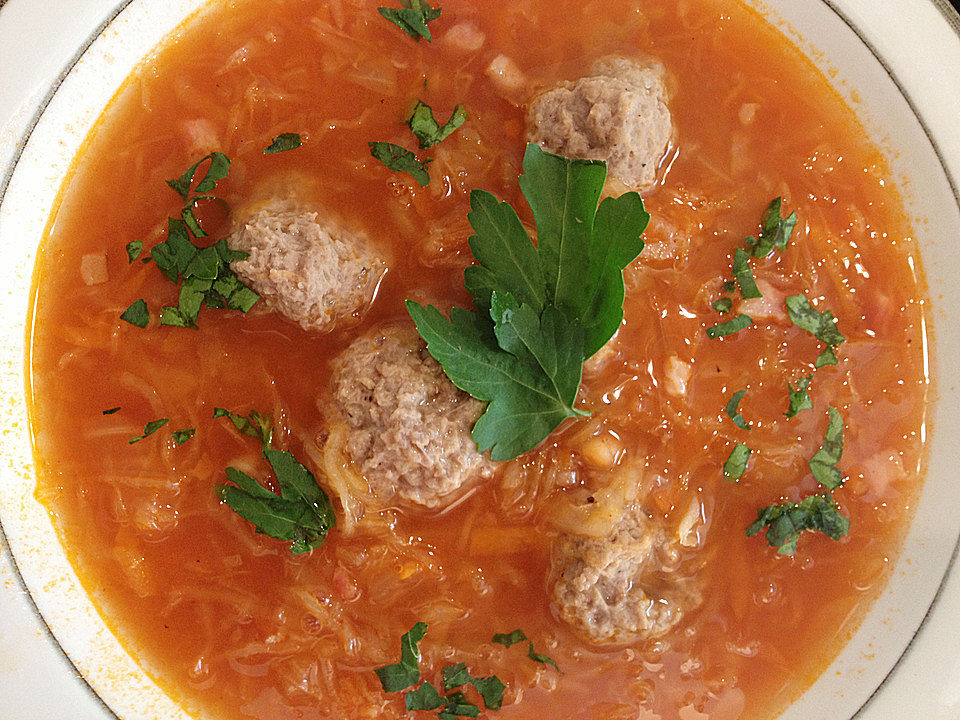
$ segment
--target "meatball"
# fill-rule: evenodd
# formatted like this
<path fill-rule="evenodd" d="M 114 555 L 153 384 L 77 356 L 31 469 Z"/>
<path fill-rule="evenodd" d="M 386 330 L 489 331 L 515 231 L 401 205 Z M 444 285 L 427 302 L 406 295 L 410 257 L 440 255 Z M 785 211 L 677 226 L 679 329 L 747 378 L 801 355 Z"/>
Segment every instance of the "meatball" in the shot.
<path fill-rule="evenodd" d="M 451 501 L 476 480 L 492 474 L 492 461 L 479 452 L 470 431 L 483 410 L 482 404 L 454 386 L 428 352 L 425 344 L 412 327 L 391 326 L 361 337 L 352 343 L 335 362 L 333 380 L 333 401 L 350 429 L 345 451 L 367 480 L 376 496 L 385 503 L 395 501 L 426 508 L 437 508 Z"/>
<path fill-rule="evenodd" d="M 644 63 L 620 58 L 608 58 L 597 62 L 591 69 L 591 74 L 574 82 L 565 82 L 535 98 L 529 107 L 529 138 L 551 152 L 571 157 L 605 160 L 609 174 L 629 187 L 642 190 L 654 185 L 657 167 L 672 134 L 671 116 L 666 101 L 662 66 L 653 62 Z"/>
<path fill-rule="evenodd" d="M 551 574 L 554 580 L 552 599 L 555 613 L 576 631 L 594 643 L 629 643 L 655 638 L 664 634 L 678 623 L 693 598 L 676 583 L 664 579 L 668 573 L 676 571 L 680 551 L 674 543 L 667 543 L 661 530 L 637 508 L 629 508 L 607 537 L 597 538 L 563 534 L 555 542 L 551 556 Z"/>
<path fill-rule="evenodd" d="M 332 223 L 319 221 L 317 212 L 307 210 L 291 202 L 275 200 L 246 219 L 228 239 L 229 247 L 250 254 L 245 260 L 234 260 L 231 266 L 236 275 L 261 296 L 266 306 L 279 312 L 308 330 L 330 330 L 334 324 L 357 315 L 371 303 L 386 267 L 362 236 L 345 231 Z"/>

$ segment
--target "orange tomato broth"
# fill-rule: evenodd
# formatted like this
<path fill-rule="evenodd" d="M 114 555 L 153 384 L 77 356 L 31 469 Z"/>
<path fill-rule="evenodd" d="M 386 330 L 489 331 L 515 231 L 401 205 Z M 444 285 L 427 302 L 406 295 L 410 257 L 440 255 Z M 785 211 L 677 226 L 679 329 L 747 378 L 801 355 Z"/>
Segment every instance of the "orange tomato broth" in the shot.
<path fill-rule="evenodd" d="M 446 0 L 431 43 L 413 41 L 377 15 L 374 2 L 227 2 L 193 19 L 131 77 L 92 135 L 64 190 L 37 264 L 31 350 L 32 424 L 39 472 L 38 497 L 49 507 L 85 586 L 122 642 L 183 707 L 216 718 L 386 718 L 404 715 L 402 693 L 383 694 L 372 668 L 397 661 L 400 635 L 420 620 L 430 624 L 422 649 L 423 677 L 439 684 L 440 667 L 463 660 L 475 676 L 497 674 L 508 686 L 500 718 L 768 718 L 807 688 L 842 646 L 882 587 L 917 494 L 927 385 L 922 357 L 923 301 L 917 277 L 917 249 L 883 161 L 854 117 L 805 58 L 757 14 L 732 2 L 530 0 L 485 4 Z M 311 445 L 325 423 L 316 401 L 327 391 L 330 360 L 360 331 L 402 316 L 405 297 L 464 305 L 468 191 L 484 187 L 515 206 L 533 224 L 516 182 L 524 145 L 525 104 L 536 90 L 576 76 L 591 60 L 608 54 L 656 56 L 667 68 L 676 135 L 661 184 L 644 198 L 652 218 L 642 259 L 626 270 L 626 317 L 608 362 L 585 379 L 579 403 L 592 417 L 565 424 L 542 448 L 508 465 L 454 508 L 434 516 L 400 511 L 368 512 L 369 526 L 347 535 L 342 525 L 313 554 L 293 557 L 284 543 L 263 536 L 214 498 L 228 464 L 272 482 L 256 443 L 212 415 L 214 406 L 270 413 L 277 426 L 276 446 L 291 450 L 324 480 Z M 177 290 L 150 264 L 128 263 L 124 245 L 135 238 L 158 243 L 181 201 L 163 183 L 215 148 L 232 158 L 230 174 L 216 190 L 239 218 L 245 204 L 293 190 L 389 249 L 390 269 L 374 305 L 357 326 L 311 334 L 271 313 L 202 310 L 197 331 L 156 327 L 159 306 L 175 303 Z M 617 471 L 636 473 L 648 512 L 673 527 L 701 512 L 687 560 L 697 566 L 702 603 L 660 640 L 625 648 L 591 647 L 553 619 L 546 582 L 552 527 L 547 498 L 562 477 L 595 486 Z M 806 463 L 823 442 L 829 404 L 844 417 L 843 488 L 834 494 L 852 529 L 840 542 L 805 532 L 793 557 L 780 556 L 760 537 L 743 536 L 761 506 L 818 492 Z M 752 265 L 775 303 L 774 315 L 731 337 L 709 341 L 704 329 L 724 319 L 710 308 L 730 270 L 730 257 L 778 194 L 800 220 L 788 249 Z M 369 157 L 369 140 L 416 146 L 402 120 L 417 97 L 431 104 L 442 122 L 459 102 L 471 113 L 466 125 L 430 151 L 432 183 L 423 189 Z M 781 299 L 800 292 L 833 311 L 845 336 L 838 366 L 816 370 L 810 389 L 815 408 L 786 421 L 787 384 L 809 374 L 822 345 L 787 321 Z M 531 88 L 517 96 L 499 89 L 483 71 L 500 52 L 515 60 Z M 527 659 L 525 644 L 503 649 L 490 636 L 520 627 L 565 673 Z M 737 485 L 723 480 L 721 466 L 737 441 L 755 448 L 747 473 Z M 669 357 L 693 363 L 684 398 L 662 390 Z M 88 287 L 80 280 L 79 263 L 86 254 L 106 254 L 109 281 Z M 459 50 L 444 33 L 467 21 L 486 35 L 478 51 Z M 123 308 L 143 296 L 154 318 L 144 331 L 118 320 Z M 591 465 L 588 445 L 601 436 L 618 451 L 613 472 Z M 279 132 L 302 132 L 304 147 L 274 156 L 260 153 Z M 741 431 L 722 413 L 729 396 L 748 388 L 740 409 L 753 428 Z M 136 445 L 127 442 L 158 416 L 172 424 Z M 207 212 L 208 229 L 221 238 L 231 219 Z M 175 448 L 170 430 L 196 426 L 195 438 Z"/>

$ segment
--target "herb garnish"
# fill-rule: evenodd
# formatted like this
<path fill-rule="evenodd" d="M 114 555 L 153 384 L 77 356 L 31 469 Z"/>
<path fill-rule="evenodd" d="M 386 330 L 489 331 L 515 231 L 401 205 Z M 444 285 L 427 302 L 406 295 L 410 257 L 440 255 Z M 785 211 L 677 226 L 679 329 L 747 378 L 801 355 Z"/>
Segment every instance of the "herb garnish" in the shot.
<path fill-rule="evenodd" d="M 117 406 L 119 407 L 115 407 L 108 409 L 102 411 L 102 415 L 111 415 L 121 410 L 121 407 Z"/>
<path fill-rule="evenodd" d="M 273 434 L 272 423 L 269 417 L 262 414 L 255 410 L 251 411 L 246 417 L 219 407 L 214 407 L 213 419 L 227 417 L 241 434 L 260 440 L 264 451 L 270 448 Z"/>
<path fill-rule="evenodd" d="M 742 477 L 746 469 L 752 450 L 751 448 L 742 443 L 737 443 L 734 447 L 724 464 L 723 469 L 724 477 L 730 480 L 737 481 Z"/>
<path fill-rule="evenodd" d="M 405 704 L 407 711 L 415 711 L 419 710 L 426 711 L 437 709 L 446 703 L 440 696 L 436 688 L 428 681 L 424 681 L 419 688 L 410 691 L 405 694 Z"/>
<path fill-rule="evenodd" d="M 375 671 L 385 692 L 394 692 L 405 689 L 415 684 L 420 680 L 419 659 L 419 643 L 424 639 L 428 625 L 423 622 L 418 622 L 406 633 L 401 638 L 401 657 L 399 663 L 378 668 Z"/>
<path fill-rule="evenodd" d="M 711 305 L 712 309 L 722 314 L 725 314 L 730 312 L 732 308 L 732 299 L 728 297 L 724 297 L 714 301 Z"/>
<path fill-rule="evenodd" d="M 198 200 L 215 198 L 209 192 L 215 189 L 217 181 L 221 180 L 227 177 L 231 160 L 221 152 L 215 151 L 197 161 L 178 178 L 166 181 L 168 186 L 180 195 L 184 202 L 180 217 L 196 238 L 205 237 L 206 233 L 199 224 L 194 215 L 194 209 Z M 195 187 L 191 191 L 193 180 L 199 167 L 209 160 L 209 164 L 205 173 Z"/>
<path fill-rule="evenodd" d="M 139 328 L 145 328 L 149 321 L 149 312 L 145 299 L 138 299 L 129 306 L 120 316 L 121 319 Z"/>
<path fill-rule="evenodd" d="M 732 267 L 734 279 L 741 291 L 741 296 L 745 299 L 760 298 L 762 296 L 756 284 L 752 271 L 750 267 L 747 253 L 742 248 L 737 248 L 734 257 Z"/>
<path fill-rule="evenodd" d="M 427 149 L 444 140 L 464 123 L 467 118 L 467 112 L 463 105 L 457 104 L 451 116 L 442 126 L 438 124 L 429 105 L 425 104 L 422 100 L 418 100 L 407 121 L 410 130 L 418 140 L 420 149 Z"/>
<path fill-rule="evenodd" d="M 186 428 L 184 429 L 177 430 L 172 433 L 172 439 L 177 446 L 183 445 L 193 437 L 196 431 L 196 428 Z"/>
<path fill-rule="evenodd" d="M 594 354 L 615 332 L 623 319 L 624 269 L 644 248 L 641 235 L 649 219 L 638 192 L 607 198 L 597 205 L 607 172 L 604 162 L 570 159 L 548 153 L 535 144 L 528 144 L 519 185 L 531 207 L 538 229 L 538 244 L 534 245 L 513 208 L 486 191 L 473 190 L 468 219 L 476 234 L 469 238 L 470 249 L 479 264 L 465 269 L 465 285 L 480 313 L 453 307 L 448 320 L 434 307 L 407 300 L 407 308 L 431 354 L 456 386 L 489 404 L 472 431 L 480 452 L 488 450 L 496 461 L 509 460 L 535 447 L 565 419 L 585 415 L 574 407 L 584 360 Z"/>
<path fill-rule="evenodd" d="M 750 426 L 739 412 L 738 407 L 747 390 L 746 389 L 735 392 L 725 406 L 724 411 L 736 425 L 742 429 L 750 430 Z"/>
<path fill-rule="evenodd" d="M 752 325 L 752 319 L 747 315 L 742 313 L 729 320 L 722 322 L 707 329 L 706 332 L 709 338 L 714 339 L 724 336 L 734 334 Z"/>
<path fill-rule="evenodd" d="M 407 34 L 419 41 L 421 37 L 429 42 L 433 39 L 427 24 L 441 16 L 441 8 L 433 8 L 424 0 L 404 0 L 404 8 L 377 7 L 378 11 L 383 17 L 396 25 Z"/>
<path fill-rule="evenodd" d="M 834 540 L 838 540 L 849 532 L 849 520 L 840 513 L 830 493 L 819 494 L 808 496 L 798 503 L 788 502 L 769 506 L 759 510 L 757 520 L 746 529 L 746 537 L 753 537 L 766 527 L 766 538 L 771 547 L 778 547 L 778 554 L 791 555 L 796 549 L 799 536 L 804 530 L 820 532 Z"/>
<path fill-rule="evenodd" d="M 161 428 L 169 423 L 171 419 L 165 418 L 162 418 L 145 423 L 143 434 L 140 436 L 133 437 L 128 440 L 129 444 L 133 444 L 142 440 L 151 435 Z"/>
<path fill-rule="evenodd" d="M 421 162 L 416 157 L 414 153 L 396 144 L 385 142 L 368 142 L 372 156 L 390 169 L 399 172 L 405 172 L 411 175 L 421 188 L 430 184 L 430 177 L 426 167 L 433 160 L 429 158 Z"/>
<path fill-rule="evenodd" d="M 291 541 L 290 551 L 294 554 L 301 554 L 321 546 L 325 541 L 328 533 L 336 524 L 335 514 L 328 496 L 317 482 L 313 474 L 288 451 L 264 450 L 263 454 L 275 473 L 280 491 L 279 496 L 265 488 L 250 476 L 233 467 L 226 468 L 227 479 L 235 485 L 217 485 L 217 496 L 242 518 L 256 525 L 257 531 L 277 539 Z"/>
<path fill-rule="evenodd" d="M 813 403 L 808 392 L 808 388 L 813 375 L 809 375 L 797 381 L 797 386 L 795 389 L 788 381 L 789 403 L 788 410 L 784 413 L 787 418 L 791 418 L 797 415 L 800 411 L 813 408 Z"/>
<path fill-rule="evenodd" d="M 843 485 L 843 475 L 837 466 L 841 459 L 843 447 L 843 421 L 838 411 L 832 406 L 828 408 L 829 422 L 822 447 L 810 460 L 808 464 L 815 479 L 823 486 L 833 490 Z"/>
<path fill-rule="evenodd" d="M 530 641 L 527 654 L 530 659 L 538 663 L 550 665 L 561 674 L 563 674 L 556 662 L 551 658 L 534 650 L 533 642 Z"/>
<path fill-rule="evenodd" d="M 781 218 L 782 198 L 778 197 L 771 202 L 763 213 L 759 238 L 751 237 L 746 238 L 747 245 L 752 248 L 752 255 L 756 258 L 766 258 L 776 250 L 781 250 L 786 247 L 797 221 L 796 212 L 785 218 Z"/>
<path fill-rule="evenodd" d="M 287 151 L 298 148 L 302 146 L 302 141 L 301 137 L 298 133 L 286 132 L 275 137 L 269 146 L 262 150 L 262 154 L 274 154 Z"/>
<path fill-rule="evenodd" d="M 507 648 L 511 647 L 514 644 L 525 641 L 528 639 L 524 632 L 520 629 L 516 629 L 509 633 L 497 633 L 493 635 L 492 642 L 495 643 L 500 644 Z"/>
<path fill-rule="evenodd" d="M 126 249 L 129 263 L 133 263 L 138 258 L 142 252 L 143 246 L 143 240 L 134 240 L 126 244 Z"/>
<path fill-rule="evenodd" d="M 479 707 L 469 701 L 462 692 L 453 692 L 446 696 L 446 705 L 438 714 L 439 720 L 455 720 L 459 717 L 478 717 L 480 713 Z"/>
<path fill-rule="evenodd" d="M 444 691 L 448 692 L 454 688 L 469 684 L 473 686 L 480 694 L 487 709 L 496 710 L 501 709 L 505 685 L 495 676 L 480 678 L 473 678 L 467 669 L 466 664 L 461 662 L 455 665 L 442 668 L 442 672 Z"/>
<path fill-rule="evenodd" d="M 827 310 L 822 313 L 816 310 L 804 295 L 797 295 L 786 298 L 786 304 L 789 316 L 794 325 L 812 334 L 828 347 L 816 358 L 815 367 L 819 368 L 824 366 L 837 364 L 838 360 L 835 353 L 836 348 L 845 341 L 845 337 L 839 332 L 836 320 L 831 311 Z"/>

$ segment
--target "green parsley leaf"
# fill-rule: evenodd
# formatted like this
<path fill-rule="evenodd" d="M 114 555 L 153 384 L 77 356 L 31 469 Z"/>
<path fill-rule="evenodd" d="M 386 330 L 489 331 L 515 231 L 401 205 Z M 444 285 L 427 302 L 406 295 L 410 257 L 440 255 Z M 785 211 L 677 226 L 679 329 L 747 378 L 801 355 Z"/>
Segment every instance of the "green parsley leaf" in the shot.
<path fill-rule="evenodd" d="M 302 146 L 302 141 L 301 137 L 298 133 L 286 132 L 279 135 L 274 138 L 269 146 L 262 151 L 262 154 L 273 154 L 287 151 L 298 148 Z"/>
<path fill-rule="evenodd" d="M 129 306 L 120 316 L 121 319 L 139 328 L 145 328 L 149 321 L 149 312 L 145 299 L 138 299 Z"/>
<path fill-rule="evenodd" d="M 407 307 L 434 358 L 438 360 L 453 383 L 478 399 L 491 403 L 474 428 L 473 436 L 481 451 L 491 449 L 493 460 L 507 460 L 535 447 L 565 419 L 584 414 L 573 408 L 584 362 L 610 339 L 623 320 L 624 269 L 643 249 L 642 233 L 650 219 L 637 192 L 598 202 L 607 171 L 603 162 L 570 159 L 548 153 L 535 144 L 528 144 L 519 183 L 536 220 L 538 241 L 535 246 L 512 207 L 484 191 L 473 190 L 468 218 L 475 232 L 468 241 L 478 264 L 465 269 L 465 284 L 480 314 L 454 307 L 448 320 L 437 310 L 408 300 Z"/>
<path fill-rule="evenodd" d="M 724 477 L 735 482 L 739 480 L 743 475 L 746 469 L 752 450 L 746 445 L 742 443 L 737 443 L 734 447 L 724 464 L 723 469 Z"/>
<path fill-rule="evenodd" d="M 279 497 L 266 489 L 250 476 L 233 467 L 226 468 L 227 479 L 235 485 L 217 485 L 217 496 L 239 515 L 256 526 L 257 531 L 274 538 L 291 542 L 290 550 L 294 554 L 301 554 L 321 546 L 325 541 L 328 533 L 337 523 L 332 505 L 326 493 L 318 484 L 313 474 L 288 451 L 264 450 L 263 454 L 275 473 L 280 491 Z"/>
<path fill-rule="evenodd" d="M 262 414 L 255 410 L 251 411 L 246 417 L 219 407 L 214 408 L 213 419 L 227 417 L 241 434 L 260 440 L 264 451 L 270 448 L 273 435 L 272 423 L 269 417 Z"/>
<path fill-rule="evenodd" d="M 798 503 L 787 502 L 759 509 L 757 520 L 746 529 L 746 537 L 753 537 L 766 527 L 766 537 L 770 546 L 778 548 L 778 553 L 784 555 L 792 555 L 796 548 L 800 534 L 805 530 L 820 532 L 834 540 L 838 540 L 849 532 L 849 520 L 840 513 L 830 493 L 809 496 Z"/>
<path fill-rule="evenodd" d="M 469 701 L 462 692 L 455 692 L 447 695 L 445 699 L 447 701 L 445 706 L 437 716 L 443 720 L 453 720 L 458 717 L 478 717 L 480 713 L 479 707 Z"/>
<path fill-rule="evenodd" d="M 419 644 L 425 636 L 428 627 L 426 623 L 418 622 L 406 633 L 401 638 L 401 657 L 398 663 L 382 667 L 375 670 L 385 692 L 394 692 L 408 688 L 420 681 L 419 658 Z"/>
<path fill-rule="evenodd" d="M 227 177 L 230 164 L 229 158 L 221 152 L 214 152 L 197 161 L 178 178 L 166 181 L 168 186 L 180 195 L 186 203 L 191 193 L 191 187 L 198 168 L 208 160 L 210 163 L 204 175 L 193 189 L 195 193 L 207 193 L 214 189 L 218 181 Z"/>
<path fill-rule="evenodd" d="M 740 289 L 743 299 L 760 298 L 762 295 L 757 286 L 751 269 L 749 263 L 748 255 L 744 250 L 737 248 L 734 256 L 732 268 L 735 281 Z"/>
<path fill-rule="evenodd" d="M 724 292 L 729 293 L 733 293 L 737 289 L 737 285 L 736 281 L 732 280 L 730 281 L 725 281 L 722 287 Z"/>
<path fill-rule="evenodd" d="M 372 156 L 390 169 L 399 172 L 405 172 L 411 175 L 421 188 L 430 184 L 430 177 L 426 167 L 433 160 L 428 158 L 422 162 L 417 160 L 414 153 L 395 144 L 386 142 L 368 142 Z"/>
<path fill-rule="evenodd" d="M 723 297 L 713 302 L 711 306 L 714 310 L 722 314 L 725 314 L 730 312 L 732 308 L 732 299 L 728 297 Z"/>
<path fill-rule="evenodd" d="M 816 310 L 804 295 L 797 295 L 786 298 L 786 304 L 790 320 L 798 327 L 812 334 L 828 347 L 817 359 L 815 364 L 817 368 L 827 365 L 832 365 L 838 363 L 834 350 L 846 340 L 838 328 L 837 321 L 829 310 L 822 313 Z"/>
<path fill-rule="evenodd" d="M 724 409 L 726 413 L 737 426 L 743 429 L 750 430 L 749 425 L 738 411 L 738 407 L 747 390 L 745 389 L 734 393 L 726 405 Z"/>
<path fill-rule="evenodd" d="M 551 433 L 564 419 L 581 415 L 573 406 L 581 377 L 583 331 L 552 306 L 545 309 L 541 317 L 528 305 L 505 309 L 498 324 L 503 337 L 515 336 L 515 354 L 500 347 L 487 321 L 479 314 L 453 307 L 448 321 L 434 306 L 423 307 L 408 299 L 407 308 L 420 334 L 427 342 L 429 352 L 441 364 L 453 383 L 476 398 L 490 404 L 474 427 L 473 438 L 481 452 L 491 449 L 491 457 L 498 461 L 511 459 L 533 448 Z"/>
<path fill-rule="evenodd" d="M 420 149 L 427 149 L 444 140 L 463 124 L 467 118 L 467 112 L 463 105 L 457 104 L 451 116 L 442 126 L 438 124 L 429 105 L 425 104 L 422 100 L 418 100 L 413 110 L 407 120 L 408 125 L 411 131 L 418 140 Z"/>
<path fill-rule="evenodd" d="M 129 263 L 133 263 L 141 254 L 143 247 L 143 240 L 133 240 L 126 245 L 126 249 Z"/>
<path fill-rule="evenodd" d="M 445 701 L 441 698 L 436 688 L 429 681 L 424 681 L 418 689 L 410 691 L 405 694 L 405 704 L 407 711 L 426 711 L 433 710 L 445 705 Z"/>
<path fill-rule="evenodd" d="M 556 662 L 548 656 L 538 653 L 534 649 L 533 642 L 530 641 L 527 654 L 530 659 L 536 662 L 549 665 L 553 667 L 560 673 L 563 674 Z"/>
<path fill-rule="evenodd" d="M 520 629 L 516 629 L 509 633 L 497 633 L 493 635 L 492 640 L 493 643 L 501 644 L 505 647 L 508 648 L 517 643 L 525 641 L 528 639 L 524 632 Z"/>
<path fill-rule="evenodd" d="M 442 671 L 444 691 L 448 692 L 454 688 L 469 684 L 473 686 L 480 694 L 487 709 L 497 710 L 501 708 L 505 685 L 495 676 L 483 678 L 474 678 L 468 671 L 464 662 L 455 665 L 444 667 Z"/>
<path fill-rule="evenodd" d="M 186 428 L 184 429 L 177 430 L 172 433 L 173 442 L 178 446 L 183 445 L 193 437 L 196 431 L 196 428 Z"/>
<path fill-rule="evenodd" d="M 838 411 L 832 406 L 828 408 L 829 422 L 822 447 L 810 460 L 808 464 L 816 480 L 831 491 L 843 485 L 843 475 L 837 466 L 841 459 L 843 448 L 843 420 Z"/>
<path fill-rule="evenodd" d="M 808 388 L 813 376 L 809 375 L 797 381 L 797 386 L 795 389 L 788 381 L 789 402 L 789 406 L 785 416 L 791 418 L 797 415 L 800 411 L 813 408 L 813 403 L 808 392 Z"/>
<path fill-rule="evenodd" d="M 377 7 L 378 11 L 383 17 L 396 25 L 402 30 L 416 40 L 419 41 L 421 37 L 429 42 L 433 39 L 427 24 L 441 16 L 441 8 L 434 9 L 424 0 L 404 0 L 404 8 Z"/>
<path fill-rule="evenodd" d="M 752 318 L 742 313 L 729 320 L 720 323 L 707 329 L 706 332 L 709 338 L 714 339 L 723 336 L 734 334 L 752 325 Z"/>
<path fill-rule="evenodd" d="M 120 406 L 108 409 L 102 411 L 102 415 L 111 415 L 121 410 Z"/>
<path fill-rule="evenodd" d="M 142 440 L 151 435 L 171 421 L 167 418 L 162 418 L 148 422 L 144 427 L 143 435 L 130 438 L 128 441 L 129 444 L 133 444 Z"/>
<path fill-rule="evenodd" d="M 795 212 L 785 219 L 781 217 L 782 206 L 782 198 L 778 197 L 771 202 L 764 212 L 761 221 L 761 229 L 758 239 L 751 236 L 746 239 L 746 244 L 752 248 L 752 253 L 755 258 L 766 258 L 776 250 L 781 250 L 786 247 L 797 221 Z"/>

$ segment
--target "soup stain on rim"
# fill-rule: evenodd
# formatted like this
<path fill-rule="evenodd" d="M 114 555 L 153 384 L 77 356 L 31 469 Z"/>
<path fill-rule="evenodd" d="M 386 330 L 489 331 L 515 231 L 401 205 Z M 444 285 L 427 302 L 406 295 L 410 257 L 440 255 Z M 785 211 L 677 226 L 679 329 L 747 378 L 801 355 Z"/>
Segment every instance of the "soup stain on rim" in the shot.
<path fill-rule="evenodd" d="M 84 41 L 76 53 L 67 61 L 31 117 L 9 164 L 0 176 L 0 208 L 3 203 L 12 178 L 41 118 L 66 79 L 90 48 L 136 0 L 122 0 Z M 913 98 L 888 64 L 851 18 L 840 9 L 834 0 L 820 0 L 856 36 L 889 77 L 922 130 L 953 195 L 956 205 L 960 210 L 960 186 L 949 170 L 940 146 L 920 112 Z M 925 627 L 932 613 L 940 602 L 947 582 L 955 570 L 960 551 L 960 533 L 958 533 L 951 555 L 936 591 L 920 622 L 895 662 L 879 684 L 849 720 L 855 720 L 873 703 L 878 693 L 897 670 L 914 645 L 918 635 Z M 100 704 L 114 718 L 120 719 L 90 683 L 66 652 L 41 612 L 21 572 L 17 558 L 9 544 L 0 517 L 0 543 L 10 549 L 10 559 L 16 580 L 43 626 L 45 633 Z M 955 34 L 960 38 L 960 14 L 943 0 L 928 0 L 939 12 Z M 5 0 L 0 5 L 0 11 L 6 3 Z M 756 0 L 747 0 L 751 5 Z"/>

